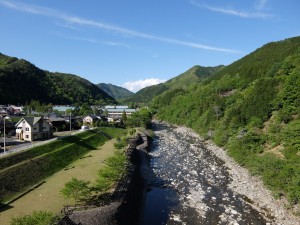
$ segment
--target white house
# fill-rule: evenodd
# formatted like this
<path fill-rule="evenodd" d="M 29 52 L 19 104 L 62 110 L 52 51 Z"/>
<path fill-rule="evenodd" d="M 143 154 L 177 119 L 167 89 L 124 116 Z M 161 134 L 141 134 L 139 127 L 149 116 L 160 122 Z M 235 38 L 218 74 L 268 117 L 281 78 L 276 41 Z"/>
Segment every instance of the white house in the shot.
<path fill-rule="evenodd" d="M 48 139 L 52 138 L 53 134 L 52 128 L 50 124 L 46 121 L 45 121 L 43 117 L 23 117 L 16 125 L 16 139 L 20 140 L 31 141 L 44 139 Z"/>
<path fill-rule="evenodd" d="M 83 123 L 86 124 L 92 125 L 97 121 L 100 119 L 96 116 L 91 114 L 83 118 Z"/>

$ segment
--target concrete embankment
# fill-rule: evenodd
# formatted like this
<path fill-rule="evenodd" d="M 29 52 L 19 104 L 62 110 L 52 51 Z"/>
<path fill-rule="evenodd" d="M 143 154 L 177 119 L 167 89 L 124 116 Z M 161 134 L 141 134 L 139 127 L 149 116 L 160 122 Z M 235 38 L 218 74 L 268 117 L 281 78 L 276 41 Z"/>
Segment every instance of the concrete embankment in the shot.
<path fill-rule="evenodd" d="M 146 135 L 142 134 L 130 140 L 130 145 L 127 151 L 129 159 L 129 164 L 127 168 L 127 172 L 120 180 L 117 185 L 109 203 L 101 207 L 86 209 L 84 210 L 67 212 L 66 215 L 60 224 L 65 225 L 79 225 L 77 224 L 86 225 L 132 225 L 139 224 L 143 201 L 147 187 L 147 175 L 149 172 L 149 162 L 148 157 L 149 139 Z"/>
<path fill-rule="evenodd" d="M 118 212 L 117 216 L 119 225 L 135 225 L 139 224 L 140 219 L 140 215 L 142 215 L 143 203 L 147 187 L 147 176 L 149 173 L 150 168 L 149 167 L 149 160 L 148 156 L 149 144 L 149 139 L 146 135 L 142 134 L 139 139 L 139 143 L 136 147 L 132 152 L 131 158 L 131 162 L 133 166 L 130 182 L 128 184 L 128 188 Z"/>

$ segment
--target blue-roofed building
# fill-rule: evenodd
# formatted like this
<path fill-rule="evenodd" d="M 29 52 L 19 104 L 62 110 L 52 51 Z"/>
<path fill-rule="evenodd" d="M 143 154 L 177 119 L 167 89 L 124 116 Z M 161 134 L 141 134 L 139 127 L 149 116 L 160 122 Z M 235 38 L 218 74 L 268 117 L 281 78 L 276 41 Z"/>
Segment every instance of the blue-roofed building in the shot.
<path fill-rule="evenodd" d="M 68 110 L 73 110 L 76 108 L 73 106 L 53 106 L 53 110 L 56 110 L 60 112 L 66 112 Z"/>

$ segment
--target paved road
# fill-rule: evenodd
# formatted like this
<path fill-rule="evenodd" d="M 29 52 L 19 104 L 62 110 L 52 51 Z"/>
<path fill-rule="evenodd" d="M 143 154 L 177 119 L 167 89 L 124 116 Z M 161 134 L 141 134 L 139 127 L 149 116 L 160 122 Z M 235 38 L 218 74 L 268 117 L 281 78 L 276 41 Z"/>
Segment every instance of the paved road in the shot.
<path fill-rule="evenodd" d="M 8 154 L 16 152 L 27 149 L 33 145 L 31 142 L 21 142 L 17 141 L 13 138 L 8 139 L 7 137 L 6 139 L 6 154 Z M 1 148 L 0 153 L 0 157 L 4 155 L 4 147 L 3 138 L 0 142 Z"/>

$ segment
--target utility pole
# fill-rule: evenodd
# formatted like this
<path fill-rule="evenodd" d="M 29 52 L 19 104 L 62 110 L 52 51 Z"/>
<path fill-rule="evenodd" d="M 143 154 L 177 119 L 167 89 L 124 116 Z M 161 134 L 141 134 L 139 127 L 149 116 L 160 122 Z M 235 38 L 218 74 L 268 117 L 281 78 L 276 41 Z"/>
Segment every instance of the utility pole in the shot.
<path fill-rule="evenodd" d="M 4 121 L 4 156 L 6 153 L 6 134 L 5 131 L 6 133 L 5 128 L 5 121 L 6 117 L 3 117 Z"/>
<path fill-rule="evenodd" d="M 71 111 L 70 114 L 70 121 L 69 119 L 70 123 L 70 133 L 71 131 Z"/>
<path fill-rule="evenodd" d="M 5 119 L 6 119 L 10 118 L 6 116 L 4 117 L 3 118 L 4 131 L 3 142 L 4 140 L 3 144 L 4 152 L 3 152 L 5 156 L 6 152 L 6 146 L 5 133 Z"/>

